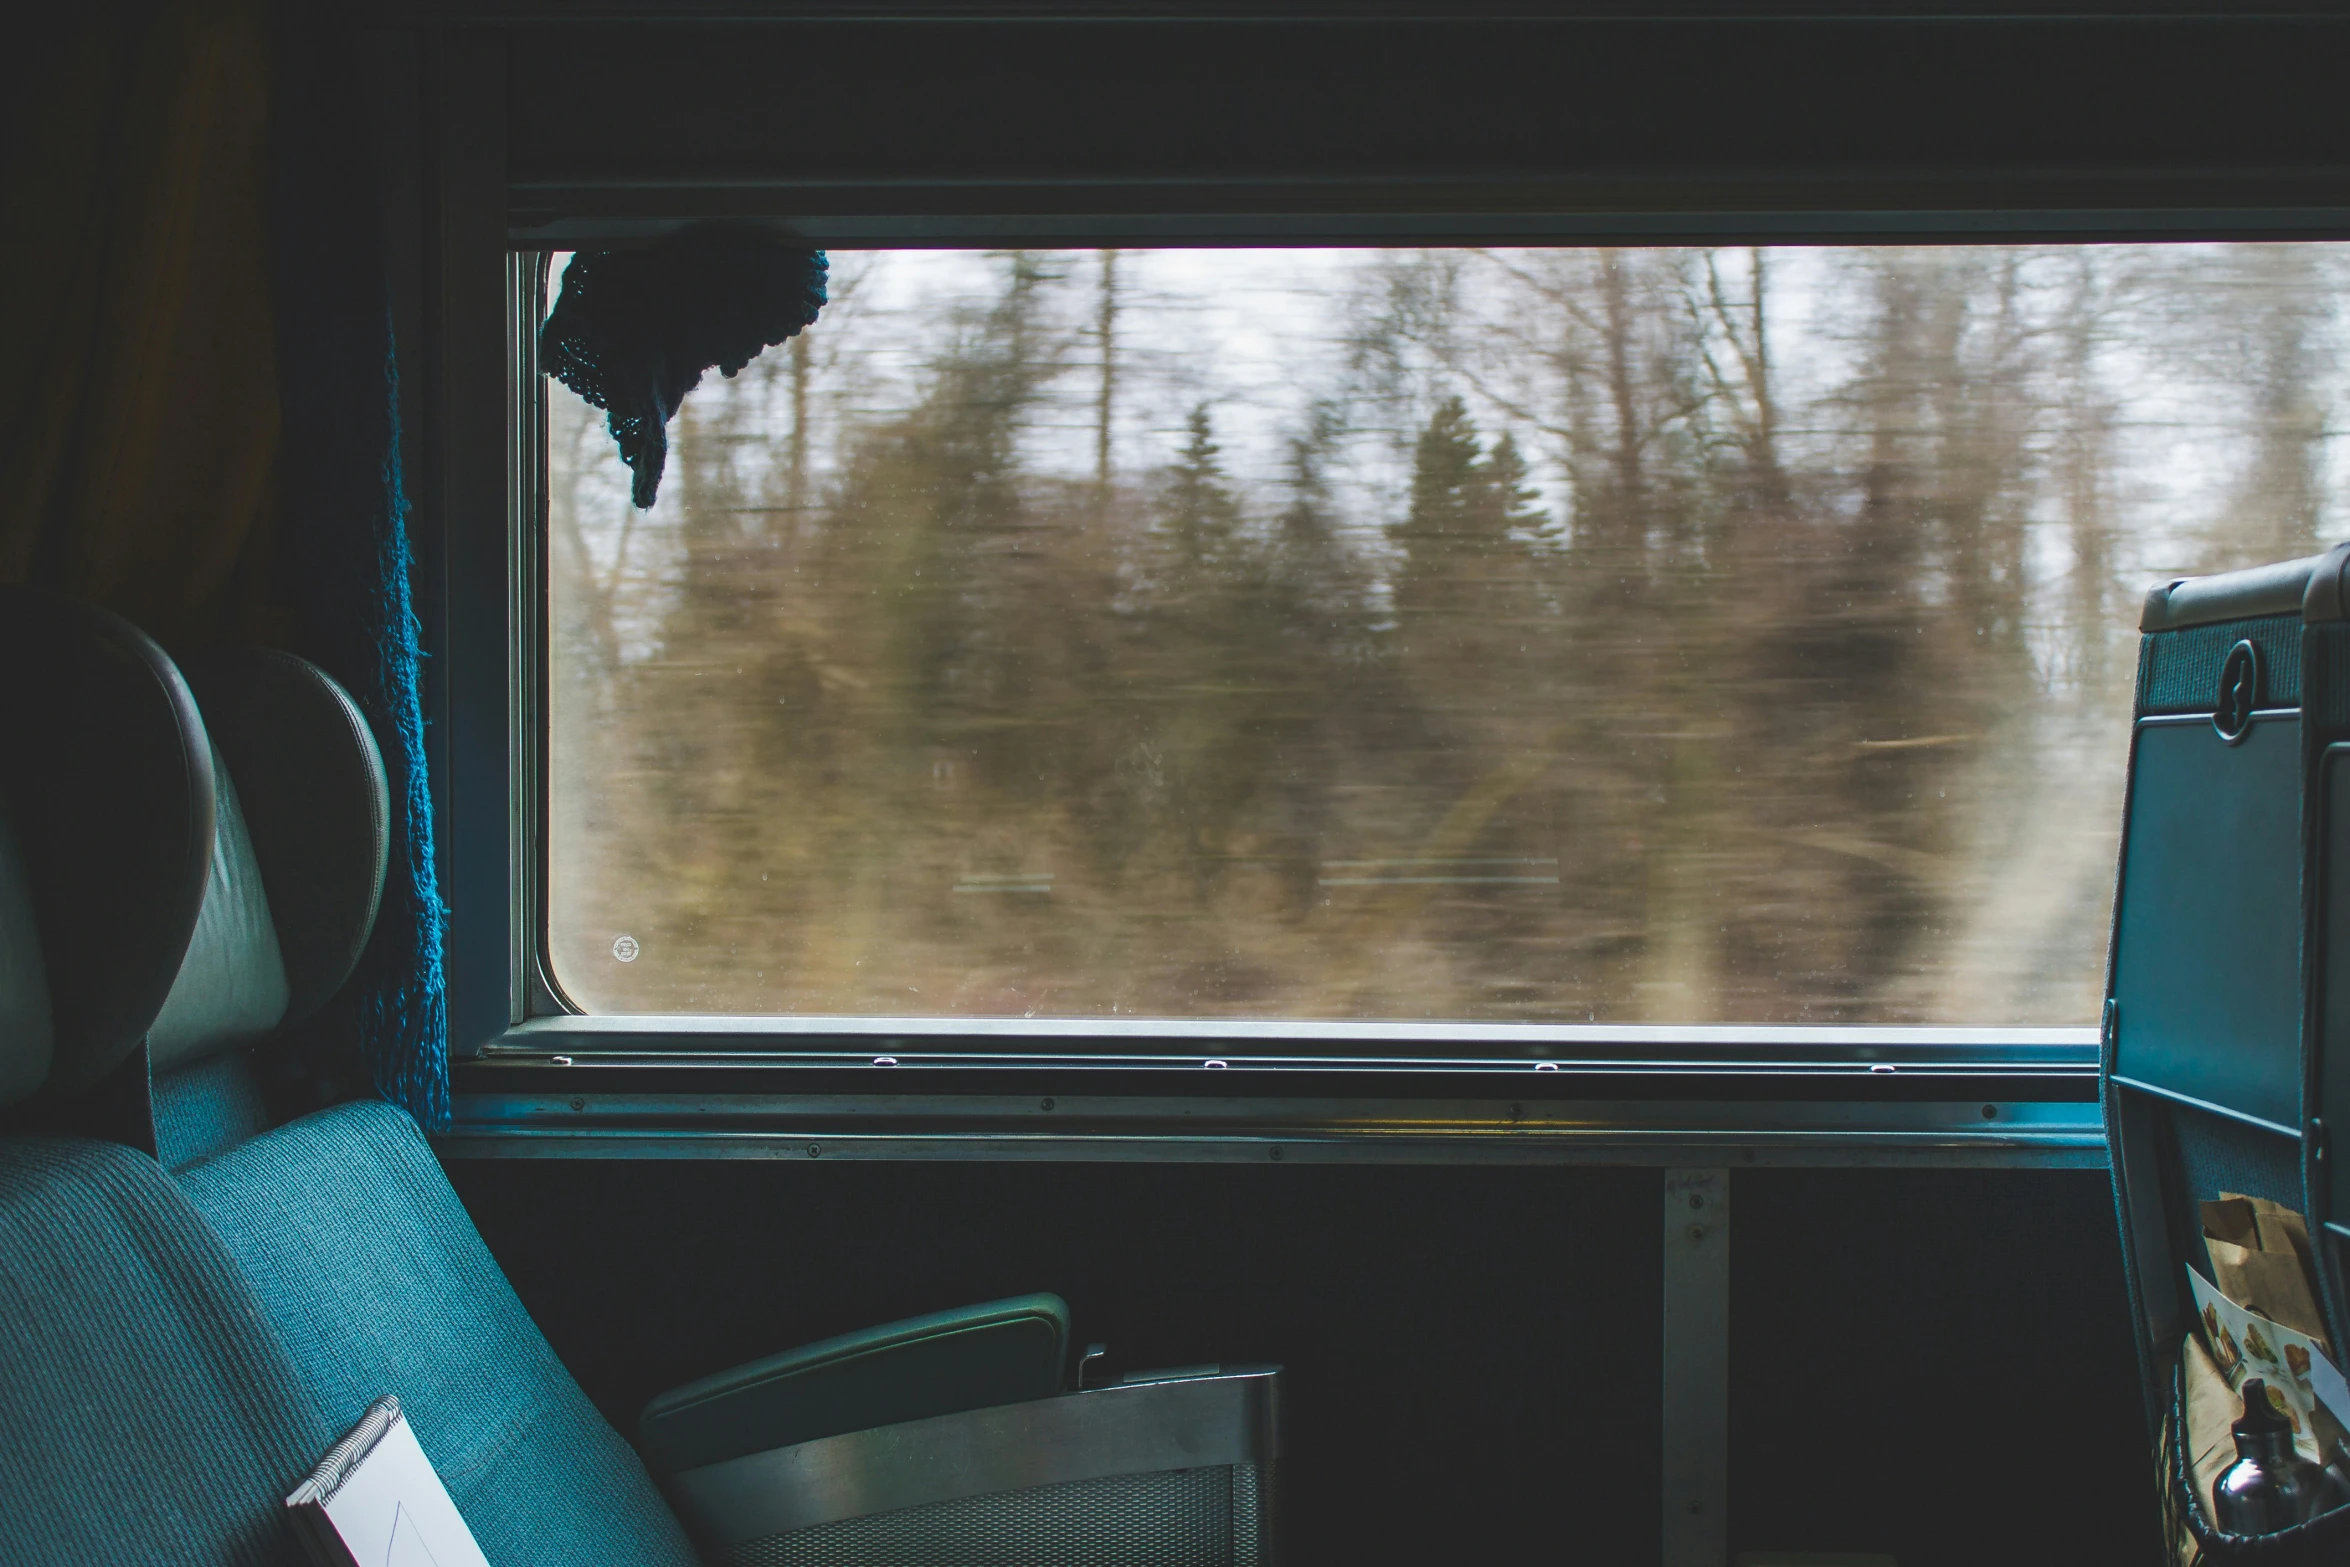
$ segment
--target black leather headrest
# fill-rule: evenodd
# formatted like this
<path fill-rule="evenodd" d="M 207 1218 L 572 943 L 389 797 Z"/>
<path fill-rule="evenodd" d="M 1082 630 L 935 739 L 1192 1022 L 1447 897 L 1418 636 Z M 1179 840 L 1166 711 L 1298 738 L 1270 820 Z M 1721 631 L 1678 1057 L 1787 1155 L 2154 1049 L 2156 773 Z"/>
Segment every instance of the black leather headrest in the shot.
<path fill-rule="evenodd" d="M 288 653 L 237 649 L 191 658 L 185 666 L 210 736 L 238 798 L 244 825 L 261 874 L 290 993 L 282 1024 L 296 1024 L 314 1014 L 350 977 L 372 932 L 388 865 L 390 800 L 386 772 L 372 733 L 352 698 L 318 667 Z"/>
<path fill-rule="evenodd" d="M 27 590 L 0 592 L 0 786 L 6 789 L 38 919 L 55 1034 L 49 1089 L 66 1094 L 100 1079 L 138 1044 L 161 1009 L 189 944 L 205 889 L 215 829 L 215 781 L 203 725 L 187 683 L 156 643 L 118 617 L 92 606 Z"/>

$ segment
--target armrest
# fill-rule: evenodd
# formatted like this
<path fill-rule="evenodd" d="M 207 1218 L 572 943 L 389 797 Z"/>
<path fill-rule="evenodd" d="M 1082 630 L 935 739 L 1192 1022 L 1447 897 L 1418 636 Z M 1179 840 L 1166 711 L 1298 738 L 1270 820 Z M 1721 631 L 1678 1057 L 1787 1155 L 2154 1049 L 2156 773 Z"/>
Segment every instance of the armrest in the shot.
<path fill-rule="evenodd" d="M 1063 1387 L 1068 1308 L 1057 1295 L 1034 1294 L 902 1320 L 800 1347 L 676 1388 L 653 1399 L 639 1418 L 639 1446 L 656 1474 L 669 1474 L 842 1433 L 1052 1396 Z"/>
<path fill-rule="evenodd" d="M 1222 1466 L 1256 1465 L 1265 1484 L 1280 1453 L 1278 1366 L 1204 1368 L 1196 1374 L 1163 1373 L 1062 1396 L 852 1432 L 743 1456 L 669 1477 L 668 1488 L 682 1518 L 716 1558 L 750 1542 L 852 1519 L 1030 1488 Z"/>

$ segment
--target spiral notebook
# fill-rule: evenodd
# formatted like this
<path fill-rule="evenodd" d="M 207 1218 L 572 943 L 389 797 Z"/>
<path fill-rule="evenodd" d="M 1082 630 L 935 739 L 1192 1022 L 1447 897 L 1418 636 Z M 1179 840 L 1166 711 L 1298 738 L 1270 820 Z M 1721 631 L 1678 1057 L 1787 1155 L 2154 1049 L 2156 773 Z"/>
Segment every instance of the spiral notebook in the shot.
<path fill-rule="evenodd" d="M 317 1567 L 489 1567 L 486 1560 L 405 1419 L 396 1397 L 382 1397 L 285 1501 Z"/>

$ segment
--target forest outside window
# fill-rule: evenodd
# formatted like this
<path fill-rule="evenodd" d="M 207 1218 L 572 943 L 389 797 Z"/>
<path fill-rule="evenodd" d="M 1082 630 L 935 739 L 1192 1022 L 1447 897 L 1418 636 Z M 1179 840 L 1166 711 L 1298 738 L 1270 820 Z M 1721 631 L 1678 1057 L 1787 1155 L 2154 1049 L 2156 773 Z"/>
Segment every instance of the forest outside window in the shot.
<path fill-rule="evenodd" d="M 2090 1025 L 2102 992 L 2140 597 L 2150 580 L 2305 554 L 2339 530 L 2342 246 L 2266 244 L 1748 249 L 835 251 L 833 302 L 816 326 L 686 400 L 656 507 L 638 513 L 598 412 L 548 382 L 545 958 L 557 987 L 587 1012 L 814 1017 Z"/>

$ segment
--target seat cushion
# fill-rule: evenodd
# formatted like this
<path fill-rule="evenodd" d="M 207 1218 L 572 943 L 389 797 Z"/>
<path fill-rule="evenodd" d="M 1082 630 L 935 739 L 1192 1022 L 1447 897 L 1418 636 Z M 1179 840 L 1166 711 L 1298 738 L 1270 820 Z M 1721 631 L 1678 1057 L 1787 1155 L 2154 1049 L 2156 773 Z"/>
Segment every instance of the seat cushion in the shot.
<path fill-rule="evenodd" d="M 488 1251 L 421 1134 L 404 1112 L 372 1101 L 322 1111 L 189 1167 L 177 1177 L 241 1264 L 311 1393 L 338 1431 L 354 1424 L 377 1397 L 393 1393 L 489 1560 L 501 1567 L 595 1563 L 688 1567 L 696 1558 L 635 1453 L 590 1403 L 548 1345 Z"/>
<path fill-rule="evenodd" d="M 284 1518 L 283 1499 L 337 1436 L 315 1407 L 244 1278 L 209 1227 L 153 1160 L 119 1145 L 85 1142 L 0 1139 L 0 1562 L 300 1566 L 303 1550 Z"/>

